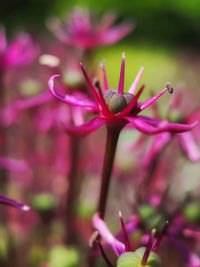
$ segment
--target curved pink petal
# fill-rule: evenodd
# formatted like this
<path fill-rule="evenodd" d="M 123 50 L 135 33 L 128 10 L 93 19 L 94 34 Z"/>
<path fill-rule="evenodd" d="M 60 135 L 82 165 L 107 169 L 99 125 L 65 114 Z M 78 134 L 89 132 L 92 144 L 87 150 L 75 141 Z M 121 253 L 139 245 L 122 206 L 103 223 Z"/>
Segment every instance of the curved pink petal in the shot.
<path fill-rule="evenodd" d="M 9 198 L 5 196 L 1 195 L 0 196 L 0 203 L 3 204 L 8 205 L 14 207 L 23 211 L 27 211 L 30 210 L 30 207 L 23 203 Z"/>
<path fill-rule="evenodd" d="M 77 97 L 70 95 L 65 95 L 59 92 L 56 92 L 54 86 L 54 80 L 60 75 L 53 75 L 49 80 L 48 85 L 51 92 L 55 97 L 61 101 L 70 105 L 83 107 L 94 108 L 96 109 L 97 107 L 96 103 L 95 103 L 84 97 Z"/>
<path fill-rule="evenodd" d="M 141 67 L 133 83 L 128 91 L 128 93 L 133 94 L 134 94 L 137 87 L 141 79 L 144 69 L 144 67 Z"/>
<path fill-rule="evenodd" d="M 41 94 L 31 98 L 24 99 L 20 99 L 16 100 L 3 109 L 2 114 L 2 122 L 5 126 L 9 126 L 16 118 L 21 110 L 22 110 L 35 107 L 41 105 L 50 101 L 54 99 L 52 95 L 51 95 L 48 91 Z"/>
<path fill-rule="evenodd" d="M 64 129 L 66 130 L 68 134 L 70 134 L 78 136 L 85 136 L 91 133 L 99 128 L 107 122 L 103 119 L 99 117 L 96 117 L 94 118 L 88 122 L 82 125 L 77 126 L 65 125 L 64 124 Z"/>
<path fill-rule="evenodd" d="M 99 37 L 99 41 L 98 45 L 109 45 L 118 41 L 123 38 L 127 35 L 133 30 L 134 27 L 135 26 L 129 23 L 125 23 L 107 30 L 103 32 L 102 33 Z"/>
<path fill-rule="evenodd" d="M 17 160 L 5 157 L 4 157 L 0 155 L 0 167 L 6 168 L 7 169 L 11 171 L 20 172 L 24 172 L 30 170 L 30 169 L 26 161 L 22 160 Z"/>
<path fill-rule="evenodd" d="M 119 256 L 125 252 L 125 245 L 114 237 L 114 236 L 109 230 L 104 222 L 99 216 L 98 214 L 95 214 L 92 220 L 93 226 L 99 233 L 104 239 L 112 248 L 118 257 Z"/>
<path fill-rule="evenodd" d="M 195 141 L 191 133 L 192 132 L 188 132 L 179 134 L 178 133 L 178 137 L 180 141 L 183 148 L 187 155 L 190 160 L 196 162 L 200 162 L 200 150 Z"/>
<path fill-rule="evenodd" d="M 144 156 L 143 163 L 144 168 L 146 168 L 147 169 L 160 152 L 163 147 L 168 143 L 171 137 L 171 134 L 167 132 L 165 132 L 160 134 L 159 134 L 154 137 L 153 142 L 152 142 L 150 147 L 149 148 L 146 152 Z"/>
<path fill-rule="evenodd" d="M 166 121 L 161 121 L 144 116 L 138 116 L 134 117 L 125 117 L 128 122 L 132 123 L 135 128 L 143 133 L 148 134 L 157 134 L 165 131 L 177 133 L 188 131 L 192 129 L 198 122 L 197 123 L 187 124 L 171 123 L 165 120 Z"/>

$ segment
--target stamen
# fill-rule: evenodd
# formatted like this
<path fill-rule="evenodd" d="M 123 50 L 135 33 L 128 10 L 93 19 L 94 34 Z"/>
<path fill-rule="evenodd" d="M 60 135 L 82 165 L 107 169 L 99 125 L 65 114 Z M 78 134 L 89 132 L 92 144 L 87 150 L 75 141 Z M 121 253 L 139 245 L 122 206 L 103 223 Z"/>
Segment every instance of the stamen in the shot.
<path fill-rule="evenodd" d="M 169 82 L 167 82 L 166 85 L 166 87 L 169 93 L 172 94 L 173 92 L 173 88 L 171 83 Z"/>
<path fill-rule="evenodd" d="M 103 61 L 105 60 L 101 61 L 100 66 L 103 72 L 103 85 L 104 91 L 107 91 L 108 89 L 107 77 L 105 67 L 105 61 Z"/>
<path fill-rule="evenodd" d="M 134 94 L 139 82 L 140 82 L 140 80 L 144 70 L 144 67 L 141 67 L 136 77 L 129 90 L 128 93 Z"/>
<path fill-rule="evenodd" d="M 124 82 L 125 66 L 125 53 L 122 53 L 122 58 L 121 69 L 119 82 L 118 89 L 118 93 L 123 94 L 124 92 Z"/>
<path fill-rule="evenodd" d="M 149 239 L 147 244 L 146 249 L 141 262 L 142 265 L 145 266 L 147 262 L 149 255 L 151 251 L 153 242 L 153 238 L 155 234 L 155 229 L 153 229 L 150 234 Z"/>
<path fill-rule="evenodd" d="M 97 103 L 100 104 L 99 96 L 98 95 L 89 78 L 84 68 L 82 63 L 80 63 L 80 66 L 84 76 L 89 87 L 92 92 L 93 95 Z"/>
<path fill-rule="evenodd" d="M 125 248 L 126 252 L 131 251 L 131 246 L 127 233 L 124 223 L 123 217 L 121 211 L 119 211 L 119 215 L 121 223 L 123 234 L 124 238 Z"/>
<path fill-rule="evenodd" d="M 159 246 L 163 238 L 163 237 L 165 234 L 167 230 L 169 222 L 167 220 L 162 230 L 155 243 L 153 246 L 152 250 L 153 252 L 157 252 Z"/>

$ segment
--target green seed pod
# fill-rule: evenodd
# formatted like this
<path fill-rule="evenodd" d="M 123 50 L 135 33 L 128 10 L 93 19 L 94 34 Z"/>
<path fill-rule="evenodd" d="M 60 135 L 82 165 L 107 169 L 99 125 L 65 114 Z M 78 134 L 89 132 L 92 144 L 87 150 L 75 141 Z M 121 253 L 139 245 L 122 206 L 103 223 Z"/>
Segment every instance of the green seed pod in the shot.
<path fill-rule="evenodd" d="M 117 93 L 115 94 L 114 94 L 111 98 L 109 102 L 109 105 L 108 106 L 110 111 L 115 114 L 123 110 L 127 105 L 125 98 L 123 97 L 124 96 L 118 93 Z"/>
<path fill-rule="evenodd" d="M 112 97 L 116 92 L 116 90 L 112 89 L 107 91 L 104 93 L 104 99 L 107 105 L 109 105 L 109 102 Z"/>
<path fill-rule="evenodd" d="M 124 253 L 118 258 L 117 263 L 117 267 L 161 267 L 161 262 L 160 258 L 156 253 L 152 252 L 151 251 L 147 261 L 148 262 L 144 265 L 146 266 L 142 265 L 142 259 L 146 249 L 145 247 L 141 247 L 134 252 L 128 252 Z"/>
<path fill-rule="evenodd" d="M 126 93 L 122 96 L 125 98 L 127 105 L 131 102 L 134 96 L 133 95 L 129 93 Z"/>

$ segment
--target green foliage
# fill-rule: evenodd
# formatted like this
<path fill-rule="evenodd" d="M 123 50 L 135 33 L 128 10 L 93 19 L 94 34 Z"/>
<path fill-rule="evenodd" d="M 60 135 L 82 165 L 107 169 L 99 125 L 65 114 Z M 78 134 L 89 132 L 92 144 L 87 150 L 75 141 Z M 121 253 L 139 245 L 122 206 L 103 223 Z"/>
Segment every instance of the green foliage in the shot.
<path fill-rule="evenodd" d="M 145 266 L 142 265 L 142 259 L 145 252 L 146 247 L 142 247 L 133 252 L 127 252 L 122 254 L 118 259 L 117 263 L 117 267 L 161 267 L 161 262 L 160 258 L 156 253 L 152 252 L 151 251 Z"/>
<path fill-rule="evenodd" d="M 77 250 L 73 248 L 69 248 L 59 245 L 54 247 L 53 247 L 50 252 L 49 257 L 50 265 L 53 267 L 75 267 L 79 266 L 80 255 L 79 254 Z"/>

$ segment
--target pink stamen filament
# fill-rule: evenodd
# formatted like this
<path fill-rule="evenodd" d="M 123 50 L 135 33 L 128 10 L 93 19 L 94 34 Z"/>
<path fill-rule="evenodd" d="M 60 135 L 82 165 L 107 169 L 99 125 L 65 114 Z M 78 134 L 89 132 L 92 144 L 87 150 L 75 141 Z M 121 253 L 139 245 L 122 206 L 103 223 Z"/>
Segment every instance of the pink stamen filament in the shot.
<path fill-rule="evenodd" d="M 119 215 L 120 219 L 123 233 L 124 238 L 125 248 L 126 252 L 131 251 L 131 245 L 129 241 L 129 240 L 125 226 L 123 219 L 123 217 L 121 212 L 120 210 Z"/>
<path fill-rule="evenodd" d="M 123 94 L 124 92 L 124 82 L 125 66 L 125 55 L 123 52 L 122 57 L 121 69 L 119 82 L 118 89 L 118 93 Z"/>

